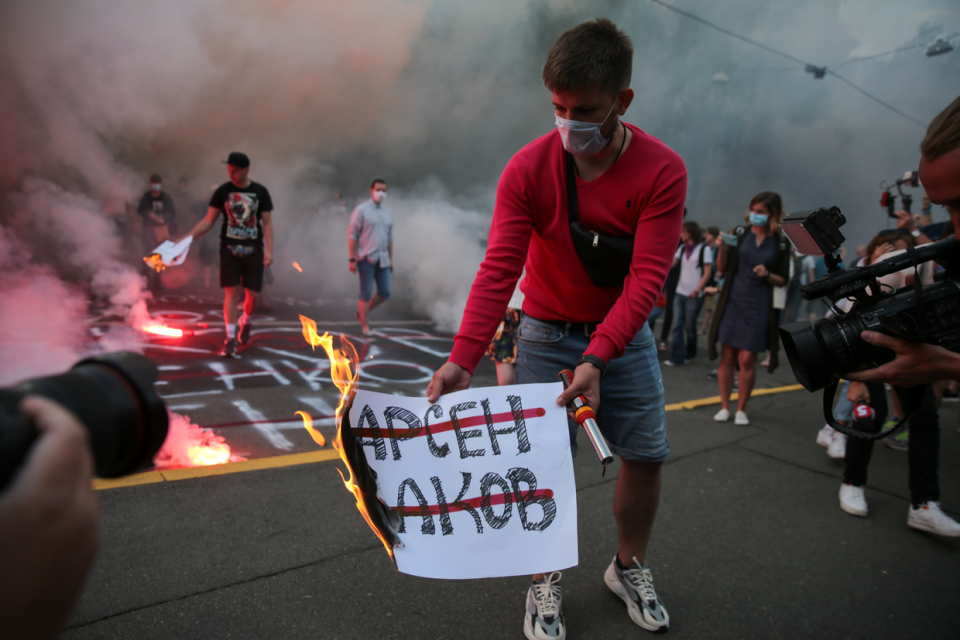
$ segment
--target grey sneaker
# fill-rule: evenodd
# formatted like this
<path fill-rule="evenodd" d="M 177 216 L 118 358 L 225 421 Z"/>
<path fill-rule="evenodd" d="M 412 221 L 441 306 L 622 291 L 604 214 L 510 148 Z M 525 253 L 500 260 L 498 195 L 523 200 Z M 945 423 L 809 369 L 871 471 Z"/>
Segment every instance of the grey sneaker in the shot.
<path fill-rule="evenodd" d="M 561 607 L 562 589 L 556 584 L 561 578 L 561 572 L 554 572 L 545 576 L 543 580 L 534 582 L 528 590 L 524 623 L 524 634 L 528 640 L 563 640 L 566 636 L 565 624 L 563 620 Z"/>
<path fill-rule="evenodd" d="M 655 591 L 650 570 L 644 565 L 640 565 L 635 558 L 627 570 L 621 571 L 617 565 L 616 556 L 606 571 L 604 577 L 607 586 L 626 603 L 631 620 L 644 629 L 655 632 L 669 627 L 669 616 Z"/>

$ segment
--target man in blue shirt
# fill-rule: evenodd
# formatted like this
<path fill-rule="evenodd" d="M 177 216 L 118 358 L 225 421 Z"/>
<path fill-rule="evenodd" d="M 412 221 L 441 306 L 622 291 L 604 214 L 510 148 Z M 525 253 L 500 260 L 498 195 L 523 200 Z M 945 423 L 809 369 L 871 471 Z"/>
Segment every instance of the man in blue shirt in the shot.
<path fill-rule="evenodd" d="M 368 322 L 369 312 L 390 298 L 390 279 L 393 268 L 393 214 L 384 204 L 387 194 L 387 183 L 381 179 L 375 179 L 370 187 L 371 199 L 360 204 L 352 213 L 348 232 L 349 266 L 351 272 L 359 273 L 360 291 L 356 317 L 360 322 L 364 336 L 372 335 Z M 377 287 L 377 293 L 373 295 L 373 284 L 375 280 Z"/>

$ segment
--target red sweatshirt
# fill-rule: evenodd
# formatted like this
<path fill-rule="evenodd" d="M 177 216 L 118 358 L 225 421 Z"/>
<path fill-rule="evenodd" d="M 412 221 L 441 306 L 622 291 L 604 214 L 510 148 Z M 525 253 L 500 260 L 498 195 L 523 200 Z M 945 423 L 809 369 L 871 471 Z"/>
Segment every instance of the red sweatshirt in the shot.
<path fill-rule="evenodd" d="M 576 176 L 581 227 L 604 235 L 635 236 L 632 264 L 622 288 L 597 287 L 591 282 L 578 257 L 572 241 L 566 208 L 564 157 L 560 135 L 557 129 L 531 142 L 510 159 L 499 182 L 486 255 L 473 284 L 450 359 L 472 373 L 498 327 L 524 265 L 527 274 L 520 286 L 525 298 L 522 311 L 538 319 L 600 323 L 586 351 L 607 361 L 620 356 L 644 323 L 659 296 L 678 245 L 687 185 L 687 171 L 679 155 L 635 126 L 627 125 L 633 133 L 632 141 L 612 167 L 594 181 L 586 182 Z"/>

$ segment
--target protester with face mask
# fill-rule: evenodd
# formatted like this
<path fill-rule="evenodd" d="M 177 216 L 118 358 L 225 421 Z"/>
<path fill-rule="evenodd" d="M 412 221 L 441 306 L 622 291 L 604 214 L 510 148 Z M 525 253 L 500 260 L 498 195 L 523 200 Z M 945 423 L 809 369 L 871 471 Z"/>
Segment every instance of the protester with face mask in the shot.
<path fill-rule="evenodd" d="M 140 216 L 142 221 L 142 247 L 144 256 L 149 256 L 158 245 L 169 239 L 174 231 L 176 211 L 174 203 L 170 195 L 163 191 L 161 176 L 153 173 L 150 177 L 150 189 L 143 194 L 138 205 L 137 212 Z M 160 274 L 142 262 L 141 271 L 147 276 L 149 288 L 156 293 L 161 287 Z"/>
<path fill-rule="evenodd" d="M 622 458 L 614 505 L 619 537 L 616 553 L 603 578 L 607 586 L 625 602 L 632 622 L 652 632 L 669 626 L 669 617 L 655 591 L 646 553 L 659 499 L 660 469 L 669 452 L 661 375 L 654 336 L 646 321 L 661 292 L 679 241 L 688 176 L 681 158 L 660 141 L 621 120 L 635 97 L 630 85 L 634 49 L 628 36 L 609 20 L 600 18 L 569 29 L 552 45 L 543 72 L 544 83 L 551 92 L 557 130 L 536 139 L 514 154 L 500 178 L 485 258 L 474 281 L 450 358 L 435 374 L 426 392 L 429 399 L 468 387 L 475 368 L 500 323 L 525 264 L 527 272 L 519 286 L 525 295 L 517 341 L 516 380 L 518 384 L 555 382 L 561 369 L 575 369 L 573 385 L 556 400 L 559 406 L 582 394 L 597 412 L 598 423 L 613 452 Z M 528 591 L 523 631 L 530 640 L 566 638 L 561 601 L 560 572 L 536 575 Z M 577 423 L 570 421 L 571 450 L 576 453 Z"/>
<path fill-rule="evenodd" d="M 718 384 L 723 408 L 713 417 L 718 423 L 730 420 L 730 397 L 733 387 L 735 369 L 739 363 L 738 402 L 734 423 L 741 426 L 749 425 L 750 421 L 745 411 L 755 380 L 757 354 L 770 350 L 769 372 L 773 372 L 778 364 L 777 314 L 774 308 L 773 287 L 785 285 L 789 274 L 790 244 L 781 233 L 774 231 L 783 215 L 781 197 L 773 192 L 762 192 L 752 198 L 746 220 L 750 226 L 737 228 L 738 244 L 724 247 L 718 256 L 717 268 L 725 274 L 724 286 L 720 291 L 708 339 L 711 361 L 717 357 L 716 342 L 722 343 L 722 357 L 718 373 Z"/>
<path fill-rule="evenodd" d="M 385 204 L 387 196 L 387 183 L 381 179 L 376 179 L 372 182 L 370 190 L 371 198 L 357 206 L 351 216 L 348 232 L 349 266 L 350 271 L 359 274 L 360 291 L 356 316 L 360 323 L 364 336 L 373 336 L 368 320 L 368 313 L 387 300 L 391 294 L 391 275 L 393 271 L 393 213 Z M 373 293 L 373 282 L 377 284 L 377 293 Z"/>

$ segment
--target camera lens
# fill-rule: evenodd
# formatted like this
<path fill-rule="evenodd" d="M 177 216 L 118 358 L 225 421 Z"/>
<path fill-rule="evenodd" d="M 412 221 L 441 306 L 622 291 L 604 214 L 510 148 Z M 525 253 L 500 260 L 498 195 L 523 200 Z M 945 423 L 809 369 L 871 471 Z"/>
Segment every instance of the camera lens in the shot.
<path fill-rule="evenodd" d="M 824 388 L 835 378 L 858 367 L 864 360 L 867 346 L 860 337 L 863 326 L 857 314 L 825 318 L 814 322 L 805 321 L 793 323 L 780 327 L 779 334 L 792 369 L 798 381 L 811 392 Z"/>
<path fill-rule="evenodd" d="M 65 374 L 26 381 L 15 387 L 0 390 L 0 489 L 13 476 L 37 433 L 18 409 L 20 401 L 25 395 L 40 395 L 55 401 L 71 411 L 87 429 L 98 477 L 114 477 L 129 474 L 148 465 L 166 438 L 168 423 L 167 409 L 153 387 L 156 376 L 156 366 L 144 356 L 128 352 L 117 352 L 83 360 Z"/>

